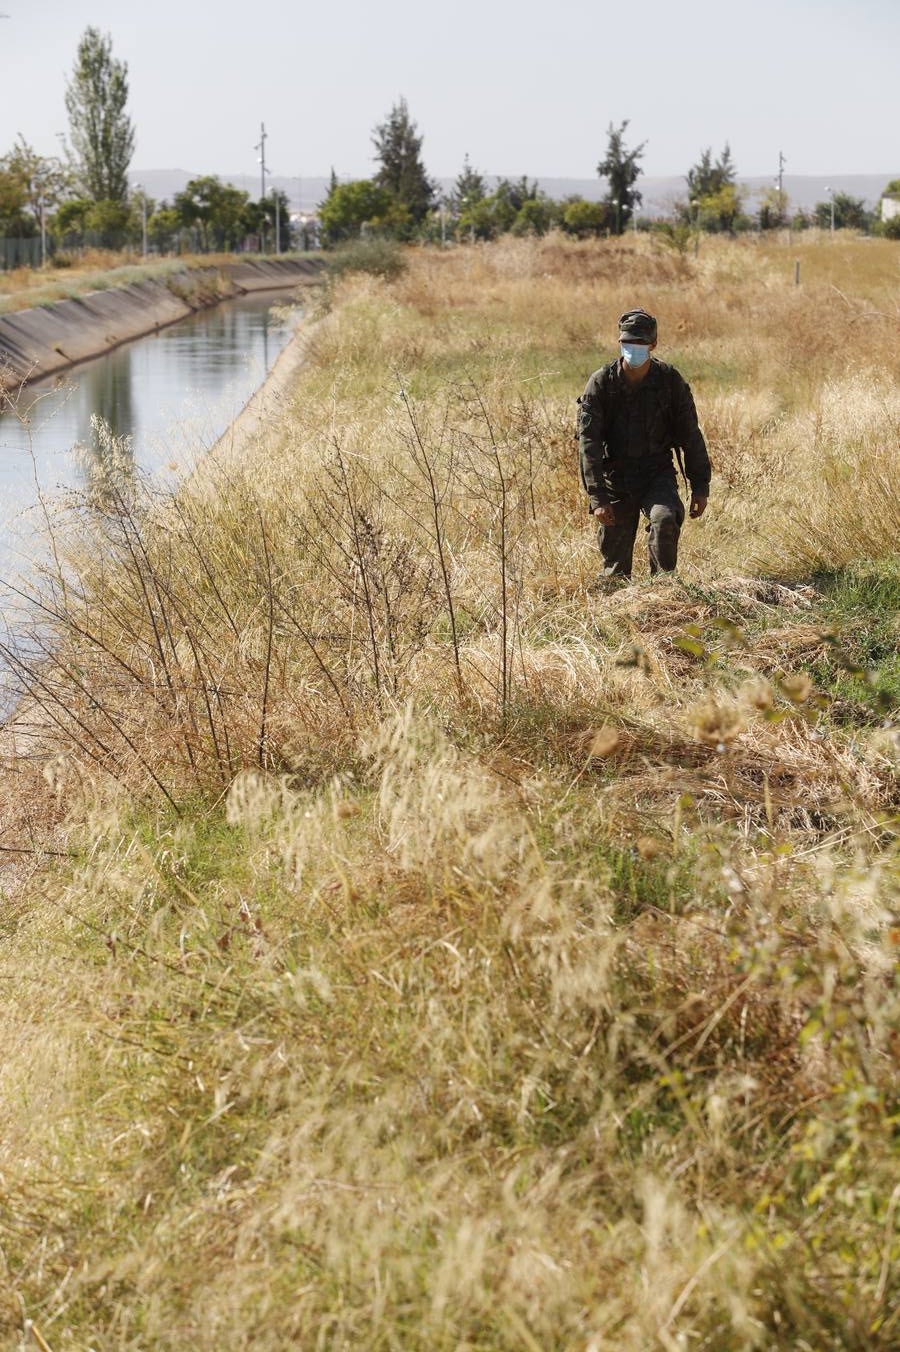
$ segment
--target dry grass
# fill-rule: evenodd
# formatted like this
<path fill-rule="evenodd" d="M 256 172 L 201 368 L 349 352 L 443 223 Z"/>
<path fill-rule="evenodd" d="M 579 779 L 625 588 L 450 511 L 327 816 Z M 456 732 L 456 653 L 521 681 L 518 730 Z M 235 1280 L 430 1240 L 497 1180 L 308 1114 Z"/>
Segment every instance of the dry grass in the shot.
<path fill-rule="evenodd" d="M 804 243 L 804 287 L 788 286 L 782 249 L 710 243 L 695 266 L 642 239 L 602 247 L 551 240 L 416 254 L 395 284 L 348 278 L 309 340 L 309 362 L 285 415 L 242 454 L 208 464 L 171 500 L 124 479 L 113 453 L 88 515 L 54 522 L 58 568 L 46 577 L 28 656 L 7 653 L 30 700 L 13 755 L 24 808 L 2 819 L 3 844 L 72 851 L 20 884 L 6 911 L 0 969 L 11 998 L 0 1028 L 0 1174 L 8 1208 L 0 1223 L 0 1338 L 12 1346 L 29 1318 L 51 1348 L 349 1348 L 408 1349 L 889 1348 L 897 1343 L 895 864 L 896 746 L 886 702 L 898 683 L 888 598 L 898 596 L 895 509 L 883 493 L 896 451 L 898 326 L 884 323 L 876 370 L 850 359 L 860 314 L 896 274 L 896 248 L 862 241 L 840 260 Z M 598 598 L 586 590 L 597 564 L 574 472 L 573 403 L 620 311 L 636 302 L 659 313 L 664 348 L 691 378 L 718 470 L 709 517 L 685 530 L 683 574 Z M 845 566 L 838 590 L 810 574 L 824 563 Z"/>
<path fill-rule="evenodd" d="M 139 252 L 125 251 L 85 250 L 74 265 L 63 268 L 54 267 L 52 263 L 41 269 L 19 268 L 0 272 L 0 315 L 38 306 L 44 306 L 99 290 L 128 285 L 139 281 L 164 277 L 172 272 L 194 267 L 214 267 L 234 260 L 234 255 L 187 255 L 148 262 Z"/>

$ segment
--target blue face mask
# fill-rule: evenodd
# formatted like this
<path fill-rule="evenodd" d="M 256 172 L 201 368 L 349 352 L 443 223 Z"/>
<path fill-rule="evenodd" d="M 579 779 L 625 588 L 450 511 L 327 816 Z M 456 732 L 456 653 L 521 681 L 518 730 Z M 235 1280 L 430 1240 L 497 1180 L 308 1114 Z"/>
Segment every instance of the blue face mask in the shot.
<path fill-rule="evenodd" d="M 649 345 L 623 342 L 620 345 L 620 351 L 626 365 L 632 368 L 640 368 L 650 359 Z"/>

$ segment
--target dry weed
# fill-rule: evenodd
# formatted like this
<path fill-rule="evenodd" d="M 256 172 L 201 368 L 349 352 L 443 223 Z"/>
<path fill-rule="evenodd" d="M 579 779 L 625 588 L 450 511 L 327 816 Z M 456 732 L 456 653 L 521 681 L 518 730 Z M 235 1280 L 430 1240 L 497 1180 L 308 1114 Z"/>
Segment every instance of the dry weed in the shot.
<path fill-rule="evenodd" d="M 78 511 L 71 534 L 54 515 L 58 565 L 39 594 L 31 647 L 8 652 L 30 701 L 30 754 L 44 757 L 69 856 L 37 878 L 5 914 L 0 973 L 12 997 L 0 1031 L 0 1168 L 5 1194 L 0 1340 L 12 1341 L 32 1318 L 51 1347 L 593 1348 L 887 1348 L 897 1341 L 892 1143 L 897 1025 L 892 827 L 896 766 L 871 683 L 844 722 L 834 716 L 837 648 L 811 568 L 893 550 L 897 525 L 884 492 L 896 450 L 897 401 L 886 381 L 846 360 L 895 255 L 860 245 L 858 289 L 821 242 L 803 242 L 804 286 L 789 284 L 784 247 L 709 241 L 697 259 L 677 260 L 650 238 L 599 246 L 552 239 L 417 253 L 397 283 L 344 278 L 283 422 L 261 429 L 241 465 L 225 455 L 168 498 L 113 477 Z M 684 530 L 682 575 L 594 596 L 595 547 L 575 477 L 572 404 L 589 371 L 609 354 L 617 314 L 638 301 L 659 314 L 663 347 L 691 378 L 719 472 L 708 518 Z M 3 844 L 35 828 L 25 798 L 0 818 Z M 882 365 L 896 369 L 899 339 L 885 327 Z M 17 781 L 36 795 L 36 768 Z"/>

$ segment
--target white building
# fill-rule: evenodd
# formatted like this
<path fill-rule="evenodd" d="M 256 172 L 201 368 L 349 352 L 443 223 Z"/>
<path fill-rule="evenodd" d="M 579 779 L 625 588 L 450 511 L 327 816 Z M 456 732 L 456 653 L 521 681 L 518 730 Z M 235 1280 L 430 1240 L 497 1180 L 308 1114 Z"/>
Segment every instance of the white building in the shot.
<path fill-rule="evenodd" d="M 894 218 L 900 217 L 900 194 L 884 195 L 881 200 L 881 217 L 882 221 L 887 221 Z"/>

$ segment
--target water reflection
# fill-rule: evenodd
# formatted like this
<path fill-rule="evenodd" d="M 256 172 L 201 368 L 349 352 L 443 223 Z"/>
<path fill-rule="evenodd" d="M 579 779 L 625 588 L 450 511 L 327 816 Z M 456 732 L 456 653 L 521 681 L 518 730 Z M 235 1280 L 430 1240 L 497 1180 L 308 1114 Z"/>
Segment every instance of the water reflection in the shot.
<path fill-rule="evenodd" d="M 119 349 L 101 363 L 94 363 L 84 372 L 83 391 L 86 406 L 92 410 L 90 418 L 90 434 L 83 444 L 83 456 L 79 464 L 92 500 L 112 478 L 133 479 L 134 470 L 133 429 L 136 423 L 133 394 L 133 364 L 124 350 Z"/>
<path fill-rule="evenodd" d="M 91 419 L 101 417 L 115 438 L 131 437 L 132 464 L 157 475 L 188 467 L 222 435 L 263 379 L 290 336 L 289 330 L 272 322 L 271 307 L 284 304 L 288 294 L 270 293 L 223 304 L 113 351 L 108 356 L 76 367 L 61 377 L 36 383 L 21 392 L 16 409 L 0 414 L 0 579 L 11 576 L 32 558 L 39 544 L 31 526 L 38 495 L 54 496 L 70 488 L 84 491 L 105 456 L 103 441 Z"/>

